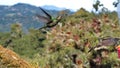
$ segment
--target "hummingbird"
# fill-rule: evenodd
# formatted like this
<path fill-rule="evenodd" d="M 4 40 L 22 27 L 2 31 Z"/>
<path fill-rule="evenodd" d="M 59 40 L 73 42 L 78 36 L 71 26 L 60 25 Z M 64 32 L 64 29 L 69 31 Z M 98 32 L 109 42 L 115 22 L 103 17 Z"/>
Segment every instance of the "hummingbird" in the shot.
<path fill-rule="evenodd" d="M 37 14 L 36 16 L 41 20 L 46 23 L 45 26 L 44 26 L 41 28 L 38 29 L 47 28 L 51 28 L 55 26 L 61 21 L 62 17 L 63 16 L 59 16 L 55 18 L 53 17 L 49 14 L 43 9 L 41 7 L 39 8 L 43 11 L 41 12 L 44 12 L 46 16 L 47 17 L 43 16 Z"/>
<path fill-rule="evenodd" d="M 120 38 L 115 38 L 110 37 L 106 38 L 101 38 L 100 40 L 100 44 L 99 42 L 97 46 L 96 44 L 96 46 L 91 48 L 88 52 L 90 52 L 90 51 L 95 49 L 96 48 L 101 48 L 103 46 L 107 46 L 105 47 L 110 46 L 116 46 L 118 43 L 120 39 Z"/>

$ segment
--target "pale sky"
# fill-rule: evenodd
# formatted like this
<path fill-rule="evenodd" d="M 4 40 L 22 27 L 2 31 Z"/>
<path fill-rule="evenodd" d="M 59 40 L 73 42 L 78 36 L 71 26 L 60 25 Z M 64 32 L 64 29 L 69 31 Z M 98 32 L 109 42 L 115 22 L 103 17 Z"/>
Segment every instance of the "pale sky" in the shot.
<path fill-rule="evenodd" d="M 64 7 L 68 9 L 72 9 L 76 11 L 77 10 L 81 8 L 82 7 L 89 11 L 91 11 L 93 9 L 92 4 L 93 4 L 95 0 L 0 0 L 0 5 L 12 5 L 20 2 L 21 3 L 26 3 L 31 4 L 37 6 L 49 5 L 53 5 L 59 7 Z M 115 8 L 114 7 L 112 4 L 115 0 L 100 0 L 101 2 L 102 3 L 103 3 L 105 7 L 112 11 L 117 9 Z"/>

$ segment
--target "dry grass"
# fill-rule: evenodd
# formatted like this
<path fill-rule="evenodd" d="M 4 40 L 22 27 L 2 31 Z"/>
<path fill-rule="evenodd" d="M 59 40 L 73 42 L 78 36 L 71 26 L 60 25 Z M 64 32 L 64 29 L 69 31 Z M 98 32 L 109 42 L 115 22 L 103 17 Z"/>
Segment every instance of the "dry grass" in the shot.
<path fill-rule="evenodd" d="M 16 53 L 9 49 L 5 48 L 1 46 L 0 47 L 0 68 L 7 68 L 5 67 L 10 68 L 35 68 L 32 66 L 27 62 L 18 56 Z"/>

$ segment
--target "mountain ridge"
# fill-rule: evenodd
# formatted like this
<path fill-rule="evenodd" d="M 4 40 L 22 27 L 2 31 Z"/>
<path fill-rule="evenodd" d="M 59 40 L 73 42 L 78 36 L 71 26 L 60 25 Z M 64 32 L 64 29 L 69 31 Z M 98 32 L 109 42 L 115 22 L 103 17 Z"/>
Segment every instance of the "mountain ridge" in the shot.
<path fill-rule="evenodd" d="M 43 12 L 41 11 L 39 7 L 33 5 L 22 3 L 18 3 L 10 6 L 4 5 L 0 5 L 0 32 L 5 32 L 3 31 L 7 32 L 5 31 L 10 31 L 10 28 L 11 24 L 17 23 L 21 23 L 23 28 L 23 30 L 27 30 L 31 28 L 36 28 L 34 29 L 42 27 L 44 25 L 40 20 L 36 18 L 36 14 L 42 15 L 45 16 Z M 44 9 L 51 15 L 53 16 L 57 16 L 60 11 L 61 10 L 51 10 L 53 9 L 50 10 L 43 8 Z"/>

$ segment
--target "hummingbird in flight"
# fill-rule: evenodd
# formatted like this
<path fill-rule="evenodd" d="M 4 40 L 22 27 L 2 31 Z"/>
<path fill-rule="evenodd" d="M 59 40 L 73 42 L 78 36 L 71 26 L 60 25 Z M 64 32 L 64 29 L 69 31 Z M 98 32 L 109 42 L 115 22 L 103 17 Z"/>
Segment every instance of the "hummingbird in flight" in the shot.
<path fill-rule="evenodd" d="M 45 26 L 44 26 L 38 29 L 47 28 L 51 28 L 55 26 L 61 21 L 62 17 L 63 16 L 59 16 L 55 18 L 53 17 L 49 14 L 43 9 L 40 7 L 41 10 L 43 10 L 41 11 L 45 13 L 46 17 L 44 16 L 39 15 L 39 14 L 36 15 L 39 19 L 45 23 L 46 23 Z"/>
<path fill-rule="evenodd" d="M 95 49 L 96 48 L 100 48 L 102 46 L 113 46 L 113 47 L 118 45 L 118 43 L 120 39 L 120 38 L 117 38 L 110 37 L 106 38 L 100 38 L 100 43 L 96 46 L 91 48 L 88 52 L 89 52 Z"/>

